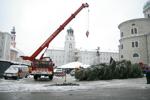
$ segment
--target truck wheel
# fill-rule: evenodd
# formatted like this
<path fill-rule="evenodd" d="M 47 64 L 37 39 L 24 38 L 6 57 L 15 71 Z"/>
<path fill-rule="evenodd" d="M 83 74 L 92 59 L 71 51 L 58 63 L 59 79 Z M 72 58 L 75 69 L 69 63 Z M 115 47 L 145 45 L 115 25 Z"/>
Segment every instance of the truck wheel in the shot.
<path fill-rule="evenodd" d="M 8 77 L 4 76 L 4 79 L 8 79 Z"/>
<path fill-rule="evenodd" d="M 38 78 L 38 76 L 36 75 L 34 75 L 34 80 L 37 80 Z"/>
<path fill-rule="evenodd" d="M 51 81 L 53 79 L 53 75 L 50 75 L 49 78 Z"/>

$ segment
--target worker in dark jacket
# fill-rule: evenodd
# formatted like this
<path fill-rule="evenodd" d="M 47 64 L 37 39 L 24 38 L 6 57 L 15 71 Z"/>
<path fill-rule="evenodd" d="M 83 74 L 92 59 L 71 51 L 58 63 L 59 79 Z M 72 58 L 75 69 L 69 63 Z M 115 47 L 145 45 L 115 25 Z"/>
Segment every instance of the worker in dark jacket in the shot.
<path fill-rule="evenodd" d="M 147 84 L 150 84 L 150 67 L 147 67 L 145 71 L 146 73 Z"/>

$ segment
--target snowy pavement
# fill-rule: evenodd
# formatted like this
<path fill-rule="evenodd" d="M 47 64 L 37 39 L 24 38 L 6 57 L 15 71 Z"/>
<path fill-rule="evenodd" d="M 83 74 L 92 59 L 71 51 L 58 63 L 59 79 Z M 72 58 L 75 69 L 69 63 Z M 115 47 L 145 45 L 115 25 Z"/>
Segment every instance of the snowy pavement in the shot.
<path fill-rule="evenodd" d="M 114 88 L 119 89 L 117 88 L 134 89 L 150 89 L 150 85 L 146 84 L 146 80 L 145 78 L 129 79 L 120 80 L 118 79 L 103 81 L 105 80 L 95 81 L 79 81 L 75 80 L 75 78 L 68 75 L 67 74 L 67 79 L 66 77 L 67 82 L 70 82 L 79 84 L 79 86 L 50 86 L 53 84 L 59 83 L 63 83 L 65 80 L 65 78 L 59 77 L 53 77 L 55 78 L 51 81 L 48 80 L 34 81 L 33 78 L 26 78 L 18 80 L 10 80 L 0 79 L 0 92 L 57 92 L 74 91 L 85 91 L 98 89 L 102 89 L 106 88 L 109 89 Z"/>

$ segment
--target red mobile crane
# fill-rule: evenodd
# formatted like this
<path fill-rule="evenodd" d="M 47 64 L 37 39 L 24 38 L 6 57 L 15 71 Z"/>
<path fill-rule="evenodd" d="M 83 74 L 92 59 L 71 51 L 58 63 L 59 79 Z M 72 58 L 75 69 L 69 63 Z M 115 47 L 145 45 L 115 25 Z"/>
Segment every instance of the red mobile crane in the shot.
<path fill-rule="evenodd" d="M 40 54 L 42 50 L 46 48 L 47 49 L 49 45 L 50 42 L 58 35 L 71 20 L 84 8 L 89 7 L 88 3 L 83 3 L 68 19 L 61 25 L 60 25 L 58 29 L 54 31 L 54 32 L 40 47 L 30 56 L 20 56 L 25 60 L 27 60 L 31 61 L 31 66 L 29 72 L 30 70 L 31 75 L 33 75 L 35 80 L 36 80 L 42 76 L 49 76 L 49 79 L 52 80 L 53 78 L 53 70 L 54 64 L 52 60 L 51 61 L 50 57 L 43 57 L 45 52 L 41 55 L 40 59 L 36 59 L 36 57 Z"/>

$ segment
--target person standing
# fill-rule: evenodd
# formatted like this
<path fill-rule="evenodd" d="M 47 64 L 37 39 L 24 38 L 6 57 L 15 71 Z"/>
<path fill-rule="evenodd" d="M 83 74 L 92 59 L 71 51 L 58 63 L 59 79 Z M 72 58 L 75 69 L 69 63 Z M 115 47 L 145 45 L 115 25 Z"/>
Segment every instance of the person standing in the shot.
<path fill-rule="evenodd" d="M 147 84 L 150 84 L 150 67 L 147 67 L 145 71 L 146 73 Z"/>

